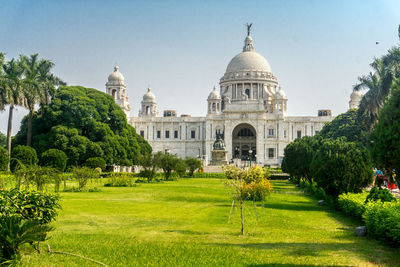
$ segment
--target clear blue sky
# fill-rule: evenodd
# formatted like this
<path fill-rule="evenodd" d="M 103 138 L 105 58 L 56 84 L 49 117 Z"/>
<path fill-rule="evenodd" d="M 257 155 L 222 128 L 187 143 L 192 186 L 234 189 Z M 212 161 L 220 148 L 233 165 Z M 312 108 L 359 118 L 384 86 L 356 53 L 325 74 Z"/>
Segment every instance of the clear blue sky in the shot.
<path fill-rule="evenodd" d="M 252 34 L 256 51 L 266 57 L 289 99 L 288 106 L 288 115 L 316 115 L 317 109 L 328 108 L 336 115 L 347 110 L 350 93 L 359 76 L 369 72 L 369 64 L 374 57 L 382 55 L 392 46 L 398 44 L 397 28 L 400 23 L 400 0 L 374 0 L 314 1 L 310 0 L 240 1 L 85 1 L 81 0 L 55 1 L 1 0 L 0 5 L 0 51 L 5 52 L 8 59 L 19 55 L 36 53 L 55 62 L 54 72 L 70 85 L 82 85 L 104 91 L 107 78 L 116 62 L 125 77 L 132 109 L 131 115 L 137 115 L 142 96 L 149 84 L 157 98 L 159 110 L 176 109 L 179 114 L 189 114 L 203 117 L 206 113 L 206 99 L 213 86 L 218 84 L 231 58 L 241 51 L 246 32 L 244 23 L 253 22 Z M 23 108 L 19 108 L 15 117 L 14 134 L 18 131 L 21 118 L 26 112 Z M 0 112 L 0 131 L 5 132 L 9 112 Z"/>

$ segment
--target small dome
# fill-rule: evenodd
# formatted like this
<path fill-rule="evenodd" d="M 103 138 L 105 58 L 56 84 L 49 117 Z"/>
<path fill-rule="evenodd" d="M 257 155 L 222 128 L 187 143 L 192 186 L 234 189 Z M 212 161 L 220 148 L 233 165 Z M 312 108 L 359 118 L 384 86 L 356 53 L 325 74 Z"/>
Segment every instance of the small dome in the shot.
<path fill-rule="evenodd" d="M 275 94 L 274 98 L 277 99 L 287 99 L 287 97 L 285 93 L 282 89 L 280 85 L 279 89 Z"/>
<path fill-rule="evenodd" d="M 213 91 L 209 94 L 208 99 L 221 99 L 221 97 L 218 91 L 217 91 L 215 86 L 214 85 Z"/>
<path fill-rule="evenodd" d="M 150 102 L 155 102 L 155 95 L 152 93 L 150 88 L 148 88 L 148 90 L 146 94 L 144 94 L 143 99 L 143 101 Z"/>
<path fill-rule="evenodd" d="M 122 82 L 124 81 L 124 77 L 119 71 L 119 67 L 117 66 L 114 67 L 114 72 L 111 73 L 108 77 L 108 81 L 111 82 Z"/>
<path fill-rule="evenodd" d="M 354 101 L 361 101 L 361 100 L 363 96 L 363 94 L 359 91 L 353 90 L 352 95 L 351 93 L 350 99 Z"/>
<path fill-rule="evenodd" d="M 267 72 L 271 72 L 271 68 L 269 64 L 265 58 L 261 55 L 253 51 L 247 51 L 239 54 L 234 57 L 227 66 L 226 73 L 236 72 L 255 71 Z"/>

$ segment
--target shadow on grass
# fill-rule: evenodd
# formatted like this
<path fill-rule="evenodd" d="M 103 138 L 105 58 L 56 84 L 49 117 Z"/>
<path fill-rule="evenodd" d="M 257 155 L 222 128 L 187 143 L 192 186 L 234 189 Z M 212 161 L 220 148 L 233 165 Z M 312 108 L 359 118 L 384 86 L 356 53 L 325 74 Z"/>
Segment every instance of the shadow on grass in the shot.
<path fill-rule="evenodd" d="M 187 235 L 185 234 L 192 235 L 208 235 L 212 233 L 201 231 L 184 230 L 166 230 L 163 232 L 170 233 L 175 233 L 182 234 Z"/>
<path fill-rule="evenodd" d="M 213 245 L 239 247 L 249 249 L 253 249 L 264 250 L 268 254 L 268 250 L 275 251 L 277 250 L 282 251 L 283 254 L 291 257 L 295 257 L 310 256 L 315 258 L 315 262 L 318 262 L 318 257 L 324 258 L 324 257 L 328 256 L 329 252 L 346 251 L 350 251 L 359 254 L 364 258 L 377 264 L 382 264 L 381 259 L 377 258 L 371 258 L 370 252 L 366 251 L 361 253 L 356 243 L 306 243 L 302 242 L 298 243 L 288 243 L 278 242 L 274 243 L 273 242 L 269 243 L 249 243 L 233 244 L 225 243 L 209 244 Z M 246 266 L 330 266 L 328 265 L 314 264 L 310 265 L 296 264 L 289 264 L 269 263 L 267 264 L 251 264 Z M 353 266 L 352 264 L 347 266 Z"/>
<path fill-rule="evenodd" d="M 321 207 L 314 205 L 311 203 L 296 204 L 280 203 L 268 203 L 268 202 L 264 204 L 265 209 L 266 208 L 275 209 L 285 210 L 296 211 L 322 211 L 323 209 Z"/>
<path fill-rule="evenodd" d="M 333 267 L 337 265 L 312 265 L 294 264 L 282 264 L 274 263 L 270 263 L 268 264 L 255 264 L 245 265 L 248 267 L 272 267 L 276 266 L 277 267 L 294 266 L 300 266 L 305 267 L 316 266 Z M 340 265 L 346 267 L 348 267 L 345 265 Z M 352 265 L 347 265 L 350 266 Z"/>

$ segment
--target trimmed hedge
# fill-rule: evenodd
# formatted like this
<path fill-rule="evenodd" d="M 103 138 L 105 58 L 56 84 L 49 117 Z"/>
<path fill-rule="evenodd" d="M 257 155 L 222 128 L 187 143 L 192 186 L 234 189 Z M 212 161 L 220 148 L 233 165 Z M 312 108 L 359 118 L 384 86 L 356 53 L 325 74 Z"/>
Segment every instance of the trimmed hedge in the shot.
<path fill-rule="evenodd" d="M 268 178 L 270 180 L 287 180 L 291 177 L 290 176 L 289 174 L 281 173 L 282 174 L 276 173 L 271 173 Z"/>
<path fill-rule="evenodd" d="M 360 193 L 348 193 L 339 195 L 337 203 L 338 204 L 338 208 L 344 212 L 346 214 L 357 218 L 361 220 L 362 220 L 362 216 L 365 211 L 366 207 L 365 203 L 366 199 L 369 194 L 368 192 L 364 192 Z"/>
<path fill-rule="evenodd" d="M 366 224 L 367 230 L 367 234 L 378 239 L 387 241 L 394 246 L 399 247 L 400 245 L 400 205 L 399 201 L 393 202 L 379 202 L 369 202 L 366 206 L 365 212 L 362 217 Z"/>

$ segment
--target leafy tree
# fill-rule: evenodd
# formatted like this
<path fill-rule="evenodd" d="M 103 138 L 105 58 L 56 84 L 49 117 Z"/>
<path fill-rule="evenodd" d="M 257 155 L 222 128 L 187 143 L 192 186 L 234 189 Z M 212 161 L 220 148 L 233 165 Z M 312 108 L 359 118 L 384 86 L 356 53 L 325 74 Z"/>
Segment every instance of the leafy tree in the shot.
<path fill-rule="evenodd" d="M 3 171 L 7 170 L 9 161 L 9 155 L 7 149 L 3 148 L 5 147 L 0 147 L 0 171 Z"/>
<path fill-rule="evenodd" d="M 6 147 L 7 142 L 7 138 L 4 134 L 0 132 L 0 147 Z"/>
<path fill-rule="evenodd" d="M 362 127 L 359 121 L 357 120 L 358 116 L 358 111 L 355 109 L 351 109 L 346 112 L 338 116 L 330 122 L 326 123 L 318 135 L 323 138 L 329 138 L 336 139 L 340 137 L 346 137 L 347 141 L 352 142 L 356 142 L 361 141 L 363 135 L 362 132 Z"/>
<path fill-rule="evenodd" d="M 67 166 L 79 166 L 84 164 L 88 158 L 97 157 L 102 157 L 108 165 L 116 164 L 121 165 L 133 165 L 138 163 L 138 157 L 147 153 L 151 153 L 151 147 L 141 136 L 137 134 L 134 128 L 127 123 L 126 116 L 119 106 L 115 104 L 114 99 L 109 95 L 94 89 L 87 88 L 76 86 L 60 86 L 54 95 L 50 104 L 43 107 L 44 111 L 33 115 L 32 126 L 32 145 L 40 154 L 49 149 L 55 148 L 63 151 L 68 156 Z M 28 120 L 26 116 L 22 122 L 21 128 L 15 138 L 15 144 L 24 144 L 28 130 L 27 128 Z"/>
<path fill-rule="evenodd" d="M 155 176 L 157 171 L 157 167 L 160 166 L 160 162 L 161 160 L 162 154 L 158 153 L 154 154 L 146 154 L 142 156 L 139 157 L 139 165 L 144 169 L 140 172 L 140 176 L 143 177 L 147 178 L 148 182 L 151 182 L 154 177 Z"/>
<path fill-rule="evenodd" d="M 100 157 L 94 157 L 86 160 L 85 165 L 86 166 L 93 169 L 99 168 L 103 171 L 104 171 L 106 167 L 106 163 L 104 159 Z"/>
<path fill-rule="evenodd" d="M 335 140 L 325 139 L 320 142 L 318 150 L 314 153 L 312 163 L 311 161 L 310 169 L 314 179 L 320 187 L 322 187 L 326 193 L 335 197 L 342 193 L 353 192 L 360 192 L 361 190 L 372 182 L 372 164 L 367 150 L 363 147 L 358 146 L 353 142 L 346 142 L 345 138 L 340 138 Z"/>
<path fill-rule="evenodd" d="M 185 160 L 178 158 L 177 157 L 177 161 L 174 167 L 174 170 L 179 177 L 183 177 L 185 175 L 187 168 L 187 164 L 186 166 Z"/>
<path fill-rule="evenodd" d="M 158 152 L 159 156 L 159 167 L 163 170 L 164 174 L 166 180 L 168 180 L 172 172 L 176 167 L 176 166 L 178 163 L 178 159 L 175 155 L 167 154 L 163 154 L 162 152 Z"/>
<path fill-rule="evenodd" d="M 38 163 L 38 159 L 37 154 L 35 149 L 31 147 L 22 145 L 17 145 L 12 151 L 11 157 L 20 161 L 23 165 L 28 166 L 35 165 Z"/>
<path fill-rule="evenodd" d="M 56 169 L 62 172 L 65 170 L 67 162 L 67 155 L 62 151 L 58 149 L 49 149 L 42 153 L 41 158 L 41 165 L 51 167 Z"/>
<path fill-rule="evenodd" d="M 388 175 L 396 177 L 397 183 L 400 186 L 400 135 L 399 137 L 400 129 L 400 78 L 394 84 L 391 96 L 381 110 L 379 114 L 379 119 L 371 134 L 372 157 L 374 162 L 378 168 L 384 170 Z"/>
<path fill-rule="evenodd" d="M 312 174 L 310 170 L 310 166 L 312 161 L 314 150 L 314 143 L 316 142 L 313 137 L 305 136 L 304 137 L 295 139 L 294 141 L 286 146 L 284 150 L 284 157 L 282 163 L 282 170 L 290 174 L 294 178 L 300 179 L 303 178 L 307 179 L 311 184 L 312 180 Z"/>
<path fill-rule="evenodd" d="M 93 169 L 86 167 L 81 167 L 79 168 L 74 168 L 73 171 L 74 176 L 77 180 L 78 182 L 79 190 L 85 189 L 84 188 L 89 180 L 92 179 L 98 178 L 99 175 L 98 172 Z"/>
<path fill-rule="evenodd" d="M 190 176 L 193 176 L 195 171 L 202 168 L 202 162 L 199 160 L 198 159 L 189 157 L 190 158 L 186 158 L 185 162 L 188 167 Z"/>

